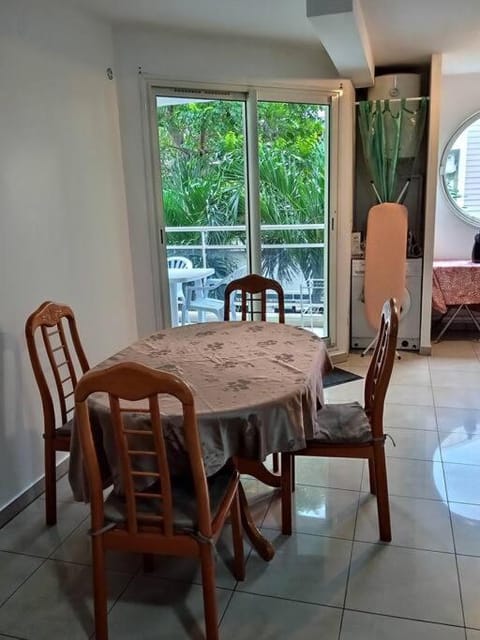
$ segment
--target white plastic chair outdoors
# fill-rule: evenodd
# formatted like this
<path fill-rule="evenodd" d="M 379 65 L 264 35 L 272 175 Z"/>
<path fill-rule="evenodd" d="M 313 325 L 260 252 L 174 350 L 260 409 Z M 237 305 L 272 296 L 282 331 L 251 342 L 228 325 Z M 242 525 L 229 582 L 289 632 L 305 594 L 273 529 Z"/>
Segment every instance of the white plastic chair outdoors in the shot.
<path fill-rule="evenodd" d="M 309 317 L 310 328 L 313 328 L 314 315 L 323 314 L 325 309 L 324 300 L 324 279 L 316 278 L 308 278 L 305 282 L 300 284 L 300 302 L 301 326 L 304 327 L 304 322 L 306 317 Z M 321 299 L 317 302 L 313 302 L 313 295 L 314 291 L 318 292 L 317 296 Z M 306 288 L 308 301 L 304 306 L 304 288 Z"/>
<path fill-rule="evenodd" d="M 218 320 L 223 320 L 224 312 L 224 307 L 223 290 L 218 298 L 210 297 L 209 293 L 215 291 L 220 287 L 246 274 L 246 265 L 238 268 L 223 278 L 209 278 L 203 283 L 197 283 L 185 286 L 185 302 L 182 307 L 182 324 L 186 324 L 189 311 L 197 311 L 199 322 L 205 322 L 205 314 L 209 312 L 215 315 Z M 234 299 L 232 296 L 232 318 L 235 319 Z"/>
<path fill-rule="evenodd" d="M 189 269 L 193 268 L 193 264 L 191 260 L 185 257 L 181 256 L 172 256 L 167 258 L 167 265 L 168 269 L 177 268 L 175 269 L 187 268 Z M 177 304 L 180 304 L 182 308 L 182 324 L 184 324 L 183 319 L 183 311 L 185 307 L 185 297 L 182 285 L 182 283 L 177 283 L 177 289 L 176 296 Z"/>

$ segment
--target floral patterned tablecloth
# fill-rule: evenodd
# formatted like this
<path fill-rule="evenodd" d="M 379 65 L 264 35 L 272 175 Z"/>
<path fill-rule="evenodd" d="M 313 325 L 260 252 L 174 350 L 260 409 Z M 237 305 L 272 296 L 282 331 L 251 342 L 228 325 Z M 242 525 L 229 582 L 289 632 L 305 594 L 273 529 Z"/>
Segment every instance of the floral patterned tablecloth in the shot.
<path fill-rule="evenodd" d="M 206 471 L 209 476 L 219 470 L 230 457 L 237 456 L 263 461 L 268 454 L 277 451 L 290 451 L 304 448 L 306 439 L 316 435 L 315 422 L 316 412 L 323 402 L 322 375 L 332 368 L 324 342 L 314 334 L 301 328 L 266 322 L 216 322 L 178 327 L 161 331 L 137 342 L 99 364 L 96 368 L 104 368 L 123 361 L 135 361 L 157 369 L 175 373 L 190 384 L 193 390 Z M 96 441 L 103 445 L 104 475 L 110 474 L 115 486 L 118 481 L 118 466 L 106 399 L 100 395 L 93 398 L 90 411 L 92 426 L 96 432 Z M 161 404 L 164 428 L 175 472 L 182 473 L 187 463 L 183 454 L 180 404 L 172 398 L 164 398 Z M 86 498 L 78 435 L 73 425 L 69 478 L 76 500 Z M 138 428 L 146 417 L 133 412 L 129 415 Z"/>
<path fill-rule="evenodd" d="M 433 309 L 443 314 L 447 312 L 448 306 L 480 304 L 480 263 L 474 263 L 464 260 L 450 260 L 446 261 L 433 261 L 432 303 Z"/>

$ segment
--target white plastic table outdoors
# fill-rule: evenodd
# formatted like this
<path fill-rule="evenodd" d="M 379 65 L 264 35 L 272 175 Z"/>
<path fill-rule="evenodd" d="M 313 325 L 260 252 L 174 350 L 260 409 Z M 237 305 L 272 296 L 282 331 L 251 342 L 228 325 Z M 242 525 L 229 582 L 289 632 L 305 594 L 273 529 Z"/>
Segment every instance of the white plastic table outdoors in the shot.
<path fill-rule="evenodd" d="M 176 327 L 179 323 L 177 297 L 177 285 L 182 283 L 191 282 L 204 279 L 214 274 L 215 270 L 212 268 L 170 268 L 168 271 L 170 298 L 172 327 Z"/>

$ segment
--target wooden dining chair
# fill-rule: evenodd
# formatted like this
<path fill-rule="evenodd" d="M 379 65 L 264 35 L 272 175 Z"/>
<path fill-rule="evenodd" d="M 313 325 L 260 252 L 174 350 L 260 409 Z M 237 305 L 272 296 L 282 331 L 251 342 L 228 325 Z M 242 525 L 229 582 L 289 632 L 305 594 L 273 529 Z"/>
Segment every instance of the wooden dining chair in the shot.
<path fill-rule="evenodd" d="M 74 406 L 74 392 L 79 376 L 89 370 L 89 364 L 81 343 L 74 315 L 71 307 L 46 300 L 27 319 L 25 327 L 26 341 L 35 379 L 39 389 L 43 411 L 44 428 L 45 500 L 47 525 L 53 525 L 57 522 L 56 488 L 56 451 L 69 451 L 72 419 Z M 37 329 L 41 335 L 42 341 L 37 339 Z M 43 342 L 43 349 L 39 348 L 38 342 Z"/>
<path fill-rule="evenodd" d="M 278 322 L 284 324 L 285 322 L 285 313 L 284 294 L 282 286 L 277 281 L 255 274 L 251 274 L 232 281 L 226 286 L 224 297 L 224 321 L 230 320 L 230 311 L 235 302 L 231 300 L 231 296 L 235 296 L 237 292 L 241 292 L 241 321 L 254 320 L 266 321 L 267 317 L 267 292 L 272 291 L 277 294 L 278 317 Z M 272 454 L 273 471 L 278 473 L 279 467 L 279 457 L 277 452 Z"/>
<path fill-rule="evenodd" d="M 218 615 L 216 598 L 214 546 L 223 528 L 227 515 L 231 514 L 234 550 L 233 572 L 237 580 L 244 580 L 244 562 L 238 489 L 239 475 L 233 464 L 228 464 L 211 478 L 206 479 L 192 391 L 188 385 L 175 375 L 126 362 L 102 370 L 89 372 L 80 381 L 75 392 L 75 420 L 80 432 L 80 440 L 90 493 L 95 621 L 96 640 L 108 639 L 105 552 L 110 549 L 141 553 L 148 562 L 154 554 L 198 557 L 201 563 L 206 635 L 207 640 L 218 640 Z M 100 467 L 90 424 L 87 400 L 93 392 L 108 393 L 113 431 L 120 462 L 120 484 L 123 488 L 123 496 L 114 492 L 104 501 Z M 192 473 L 176 478 L 170 471 L 160 406 L 160 394 L 173 395 L 183 406 L 183 438 Z M 147 400 L 141 423 L 128 418 L 128 403 Z"/>
<path fill-rule="evenodd" d="M 267 292 L 272 291 L 277 294 L 278 320 L 281 323 L 285 323 L 285 315 L 284 294 L 282 286 L 275 280 L 255 274 L 251 274 L 241 278 L 233 280 L 229 283 L 225 289 L 224 298 L 225 302 L 224 307 L 224 320 L 228 321 L 230 318 L 231 303 L 230 296 L 240 292 L 241 296 L 241 320 L 255 320 L 266 321 L 267 317 Z"/>
<path fill-rule="evenodd" d="M 282 453 L 282 533 L 289 535 L 292 530 L 291 486 L 294 456 L 314 456 L 368 459 L 371 493 L 376 494 L 379 524 L 380 539 L 387 542 L 391 541 L 391 530 L 384 444 L 386 437 L 383 430 L 383 420 L 384 402 L 394 363 L 396 342 L 398 330 L 398 311 L 395 299 L 392 298 L 384 304 L 374 352 L 367 373 L 364 390 L 364 408 L 359 403 L 337 404 L 327 404 L 317 412 L 317 438 L 307 441 L 305 449 L 291 453 Z"/>

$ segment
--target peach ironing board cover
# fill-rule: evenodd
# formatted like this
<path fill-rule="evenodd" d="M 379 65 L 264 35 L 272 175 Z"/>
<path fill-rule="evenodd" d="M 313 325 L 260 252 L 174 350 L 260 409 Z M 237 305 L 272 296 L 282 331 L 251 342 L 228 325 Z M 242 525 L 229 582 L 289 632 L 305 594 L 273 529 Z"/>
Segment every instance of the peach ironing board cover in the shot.
<path fill-rule="evenodd" d="M 382 309 L 386 300 L 392 297 L 396 299 L 399 309 L 404 302 L 406 278 L 406 255 L 408 224 L 408 212 L 405 206 L 397 203 L 384 203 L 373 206 L 369 211 L 367 225 L 365 263 L 365 281 L 364 286 L 365 310 L 367 321 L 373 328 L 378 329 Z"/>

